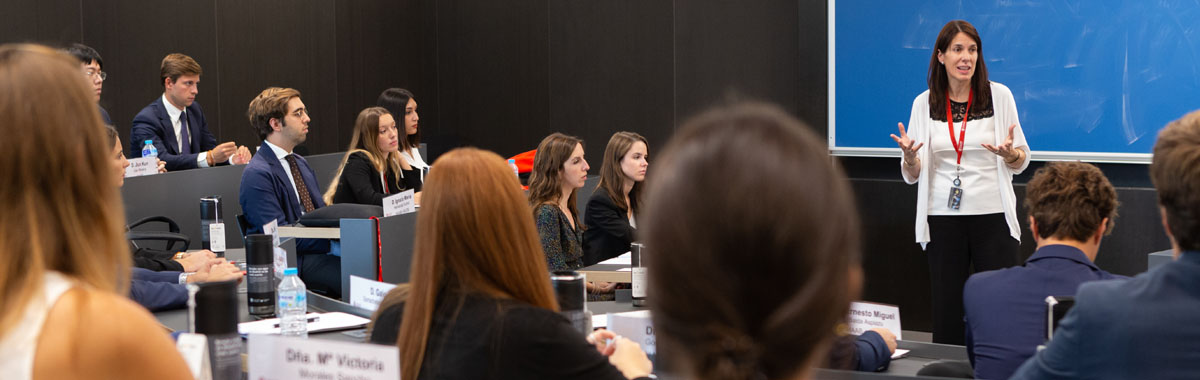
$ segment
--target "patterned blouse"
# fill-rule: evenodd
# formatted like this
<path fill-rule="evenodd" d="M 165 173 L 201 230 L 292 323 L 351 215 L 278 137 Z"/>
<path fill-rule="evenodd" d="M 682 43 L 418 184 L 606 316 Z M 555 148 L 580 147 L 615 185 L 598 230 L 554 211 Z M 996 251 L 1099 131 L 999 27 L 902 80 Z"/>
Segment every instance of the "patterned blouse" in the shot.
<path fill-rule="evenodd" d="M 576 270 L 583 267 L 582 231 L 573 227 L 566 216 L 557 205 L 549 204 L 543 204 L 536 207 L 534 211 L 536 225 L 542 246 L 546 256 L 548 266 L 551 271 L 568 270 Z"/>

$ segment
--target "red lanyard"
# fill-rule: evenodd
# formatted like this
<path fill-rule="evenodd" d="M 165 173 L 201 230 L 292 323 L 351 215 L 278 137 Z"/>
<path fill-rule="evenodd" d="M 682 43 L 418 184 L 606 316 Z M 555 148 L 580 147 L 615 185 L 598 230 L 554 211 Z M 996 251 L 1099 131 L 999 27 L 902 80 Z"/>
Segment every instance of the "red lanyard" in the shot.
<path fill-rule="evenodd" d="M 957 164 L 961 165 L 961 158 L 965 145 L 965 131 L 970 109 L 973 99 L 973 88 L 969 93 L 966 111 L 964 113 L 960 135 L 957 142 L 955 139 L 953 132 L 953 121 L 950 97 L 948 90 L 946 96 L 947 112 L 947 117 L 950 139 L 957 155 Z"/>

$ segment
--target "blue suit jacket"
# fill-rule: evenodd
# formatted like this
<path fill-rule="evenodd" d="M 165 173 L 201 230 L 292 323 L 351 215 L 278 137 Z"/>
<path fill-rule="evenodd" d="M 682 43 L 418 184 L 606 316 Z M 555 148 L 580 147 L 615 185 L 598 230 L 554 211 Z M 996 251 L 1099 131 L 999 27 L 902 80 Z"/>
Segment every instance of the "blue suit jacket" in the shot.
<path fill-rule="evenodd" d="M 212 149 L 217 146 L 217 141 L 207 127 L 206 119 L 198 102 L 194 102 L 185 109 L 190 133 L 190 145 L 192 154 L 182 154 L 176 139 L 172 121 L 167 113 L 161 96 L 140 111 L 133 120 L 129 144 L 131 155 L 138 157 L 146 140 L 152 140 L 158 152 L 158 158 L 166 162 L 167 170 L 172 171 L 197 168 L 197 157 L 199 153 Z"/>
<path fill-rule="evenodd" d="M 188 297 L 186 286 L 178 283 L 178 278 L 181 272 L 173 271 L 156 272 L 140 268 L 133 268 L 131 281 L 130 296 L 135 302 L 152 311 L 166 310 L 180 308 L 186 305 Z"/>
<path fill-rule="evenodd" d="M 1047 313 L 1044 299 L 1048 296 L 1074 296 L 1080 284 L 1090 281 L 1126 278 L 1101 270 L 1079 249 L 1065 245 L 1049 245 L 1038 249 L 1022 266 L 978 273 L 970 277 L 964 288 L 964 306 L 966 325 L 966 345 L 977 379 L 1006 379 L 1045 342 Z"/>
<path fill-rule="evenodd" d="M 249 226 L 247 234 L 262 234 L 262 227 L 273 220 L 277 220 L 280 226 L 293 224 L 299 221 L 303 210 L 281 162 L 272 149 L 264 141 L 243 172 L 239 192 L 239 202 Z M 296 155 L 301 175 L 317 208 L 325 206 L 315 174 L 302 157 Z M 329 252 L 329 241 L 324 239 L 297 239 L 297 254 L 324 253 Z"/>
<path fill-rule="evenodd" d="M 1038 352 L 1018 369 L 1011 379 L 1194 379 L 1200 376 L 1200 325 L 1196 324 L 1196 316 L 1200 314 L 1200 252 L 1184 252 L 1178 260 L 1162 265 L 1126 281 L 1104 281 L 1085 284 L 1079 288 L 1074 306 L 1062 320 L 1047 348 Z"/>

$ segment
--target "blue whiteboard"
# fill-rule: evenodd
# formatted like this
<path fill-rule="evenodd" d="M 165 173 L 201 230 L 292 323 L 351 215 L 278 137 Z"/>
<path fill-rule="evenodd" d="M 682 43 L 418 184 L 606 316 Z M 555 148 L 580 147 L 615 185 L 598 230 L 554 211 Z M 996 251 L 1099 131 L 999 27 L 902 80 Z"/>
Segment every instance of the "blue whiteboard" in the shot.
<path fill-rule="evenodd" d="M 935 38 L 944 24 L 953 19 L 965 19 L 979 30 L 990 80 L 1007 85 L 1014 95 L 1023 129 L 1036 159 L 1078 159 L 1090 161 L 1147 162 L 1158 131 L 1169 122 L 1200 107 L 1200 1 L 964 1 L 830 0 L 830 149 L 839 155 L 898 155 L 898 149 L 888 135 L 896 132 L 896 122 L 908 122 L 913 97 L 927 89 L 926 76 Z"/>

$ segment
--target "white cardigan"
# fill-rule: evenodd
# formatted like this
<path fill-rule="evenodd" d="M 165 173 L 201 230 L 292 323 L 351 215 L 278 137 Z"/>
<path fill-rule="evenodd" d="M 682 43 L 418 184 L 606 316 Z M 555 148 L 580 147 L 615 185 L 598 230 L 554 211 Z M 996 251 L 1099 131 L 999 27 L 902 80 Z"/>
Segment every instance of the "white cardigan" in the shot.
<path fill-rule="evenodd" d="M 1019 242 L 1021 234 L 1021 229 L 1016 214 L 1016 199 L 1012 184 L 1012 176 L 1021 173 L 1027 168 L 1030 161 L 1029 149 L 1020 123 L 1013 95 L 1007 87 L 997 82 L 990 82 L 994 115 L 994 145 L 1001 145 L 1007 136 L 1008 126 L 1016 124 L 1013 136 L 1013 147 L 1025 150 L 1023 161 L 1018 169 L 1013 169 L 1006 165 L 1001 157 L 997 155 L 994 160 L 998 168 L 997 180 L 1002 196 L 1001 200 L 1010 235 Z M 911 184 L 916 183 L 918 187 L 915 227 L 915 240 L 924 250 L 930 239 L 928 224 L 929 199 L 930 185 L 926 179 L 931 178 L 930 167 L 931 127 L 944 126 L 945 122 L 937 121 L 930 118 L 928 99 L 930 91 L 926 90 L 914 99 L 907 132 L 908 135 L 915 143 L 926 143 L 917 153 L 922 165 L 918 177 L 914 178 L 905 173 L 903 158 L 900 163 L 902 174 L 906 183 Z"/>

